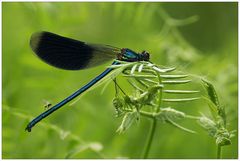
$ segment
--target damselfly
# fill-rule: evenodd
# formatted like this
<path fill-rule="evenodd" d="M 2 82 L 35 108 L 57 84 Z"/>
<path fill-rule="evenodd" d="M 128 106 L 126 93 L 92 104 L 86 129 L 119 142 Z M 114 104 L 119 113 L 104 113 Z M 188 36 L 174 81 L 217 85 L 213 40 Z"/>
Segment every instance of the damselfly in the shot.
<path fill-rule="evenodd" d="M 134 52 L 134 51 L 127 48 L 122 48 L 122 49 L 107 45 L 103 45 L 87 43 L 80 41 L 68 38 L 55 34 L 48 32 L 39 32 L 35 33 L 31 36 L 30 45 L 35 54 L 41 59 L 45 62 L 55 67 L 67 70 L 79 70 L 88 68 L 96 66 L 104 63 L 112 59 L 129 62 L 144 61 L 149 61 L 149 53 L 145 51 L 141 53 Z M 38 116 L 29 123 L 26 128 L 27 131 L 30 132 L 32 127 L 46 117 L 72 100 L 87 90 L 91 87 L 98 82 L 113 70 L 113 68 L 107 68 L 107 69 L 71 95 Z M 113 61 L 112 65 L 115 65 L 119 64 L 119 61 Z"/>

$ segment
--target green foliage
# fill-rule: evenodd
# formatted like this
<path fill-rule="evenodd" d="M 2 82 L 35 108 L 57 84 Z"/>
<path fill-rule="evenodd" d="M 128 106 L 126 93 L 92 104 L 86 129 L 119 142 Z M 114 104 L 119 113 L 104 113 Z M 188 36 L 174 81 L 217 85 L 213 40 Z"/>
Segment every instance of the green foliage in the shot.
<path fill-rule="evenodd" d="M 214 119 L 215 120 L 211 120 L 211 119 L 204 116 L 199 119 L 199 122 L 201 126 L 205 129 L 206 129 L 210 136 L 211 136 L 216 139 L 216 145 L 218 146 L 217 157 L 217 158 L 221 158 L 221 148 L 222 146 L 231 145 L 231 142 L 230 137 L 231 139 L 234 135 L 232 134 L 236 131 L 232 131 L 230 132 L 226 129 L 227 117 L 225 112 L 225 108 L 220 106 L 219 100 L 215 89 L 213 85 L 208 81 L 206 79 L 202 79 L 203 84 L 207 92 L 208 96 L 208 98 L 204 97 L 208 104 L 211 111 L 212 116 Z"/>
<path fill-rule="evenodd" d="M 185 114 L 184 113 L 168 107 L 169 108 L 165 108 L 161 109 L 161 111 L 160 112 L 156 114 L 156 118 L 160 120 L 161 122 L 165 122 L 169 120 L 177 120 L 185 118 Z"/>
<path fill-rule="evenodd" d="M 215 123 L 210 119 L 206 117 L 201 117 L 199 120 L 200 125 L 207 130 L 210 136 L 214 137 L 215 136 L 217 132 L 217 128 Z"/>
<path fill-rule="evenodd" d="M 136 110 L 132 112 L 126 112 L 124 116 L 121 124 L 117 130 L 117 132 L 121 133 L 125 131 L 131 126 L 133 122 L 139 119 L 138 113 Z"/>
<path fill-rule="evenodd" d="M 223 122 L 223 125 L 220 126 L 226 126 L 226 115 L 224 107 L 221 107 L 219 101 L 218 102 L 218 97 L 214 88 L 214 87 L 211 83 L 204 79 L 202 79 L 202 81 L 206 90 L 207 90 L 208 96 L 210 100 L 208 100 L 209 106 L 212 111 L 213 117 L 218 119 L 217 121 Z M 219 117 L 221 118 L 218 118 Z"/>
<path fill-rule="evenodd" d="M 224 107 L 221 107 L 219 101 L 218 102 L 218 97 L 214 87 L 210 82 L 204 79 L 202 79 L 203 84 L 207 92 L 209 98 L 210 99 L 206 98 L 205 99 L 207 102 L 212 113 L 212 118 L 213 116 L 214 120 L 209 119 L 211 118 L 204 117 L 206 116 L 201 117 L 199 121 L 201 126 L 202 126 L 208 131 L 209 135 L 215 138 L 216 140 L 216 144 L 219 146 L 223 146 L 232 144 L 230 138 L 233 137 L 233 132 L 235 131 L 229 132 L 226 128 L 226 122 L 227 118 Z"/>
<path fill-rule="evenodd" d="M 237 3 L 139 3 L 132 2 L 126 3 L 119 2 L 111 3 L 83 3 L 17 2 L 2 2 L 2 9 L 2 134 L 2 159 L 49 158 L 53 159 L 62 158 L 139 158 L 148 139 L 152 138 L 148 154 L 148 158 L 173 159 L 203 159 L 216 158 L 216 145 L 227 145 L 231 140 L 231 145 L 224 147 L 221 158 L 238 158 L 238 137 L 233 137 L 233 131 L 229 132 L 228 129 L 237 129 L 238 86 L 238 56 Z M 32 33 L 43 30 L 49 31 L 76 39 L 93 43 L 107 44 L 118 47 L 127 47 L 139 52 L 146 49 L 151 55 L 151 61 L 162 66 L 147 66 L 147 64 L 135 64 L 127 63 L 120 67 L 116 66 L 114 72 L 107 77 L 93 90 L 89 91 L 73 103 L 65 107 L 44 120 L 29 133 L 25 133 L 24 129 L 29 120 L 44 110 L 42 100 L 50 100 L 52 106 L 86 83 L 110 65 L 111 62 L 97 68 L 80 71 L 67 71 L 56 69 L 44 63 L 33 55 L 29 45 L 29 39 Z M 192 73 L 211 79 L 214 86 L 217 90 L 219 107 L 208 96 L 204 97 L 211 109 L 213 114 L 209 117 L 208 108 L 199 96 L 204 93 Z M 208 135 L 201 134 L 202 129 L 195 126 L 195 120 L 199 120 L 198 113 L 204 113 L 206 118 L 215 124 L 207 126 L 212 132 L 216 142 L 210 140 Z M 136 116 L 127 131 L 120 135 L 116 134 L 116 130 L 126 114 L 135 111 Z M 110 103 L 115 93 L 113 79 L 118 75 L 117 82 L 126 94 L 117 95 L 113 101 L 116 109 L 118 118 L 114 118 L 114 109 Z M 160 113 L 164 119 L 166 123 L 156 120 L 149 128 L 149 121 L 154 118 Z M 198 133 L 197 135 L 182 132 L 181 130 L 193 132 L 185 127 L 192 129 Z M 154 136 L 145 137 L 155 128 Z M 181 119 L 177 119 L 177 113 L 186 115 Z M 219 124 L 224 125 L 226 122 L 226 127 L 220 129 Z M 155 91 L 151 92 L 151 87 L 157 87 Z M 133 125 L 139 119 L 138 127 Z M 139 105 L 145 103 L 144 107 Z M 129 70 L 124 71 L 128 66 Z"/>

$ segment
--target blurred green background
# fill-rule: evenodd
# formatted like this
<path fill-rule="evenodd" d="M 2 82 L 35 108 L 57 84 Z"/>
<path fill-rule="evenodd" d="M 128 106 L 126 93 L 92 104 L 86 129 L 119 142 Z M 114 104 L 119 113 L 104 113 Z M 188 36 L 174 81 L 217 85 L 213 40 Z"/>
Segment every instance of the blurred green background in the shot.
<path fill-rule="evenodd" d="M 179 67 L 178 69 L 189 73 L 207 77 L 215 85 L 222 105 L 226 107 L 228 126 L 230 130 L 237 129 L 238 125 L 238 47 L 238 3 L 123 3 L 119 2 L 113 3 L 26 3 L 2 2 L 2 61 L 3 65 L 2 78 L 2 158 L 64 158 L 72 153 L 72 158 L 140 158 L 145 144 L 150 123 L 148 119 L 142 118 L 140 123 L 131 127 L 128 131 L 120 135 L 116 131 L 122 120 L 114 117 L 114 109 L 112 105 L 112 100 L 114 96 L 114 87 L 111 83 L 103 94 L 101 94 L 102 86 L 88 92 L 76 103 L 71 106 L 67 105 L 63 108 L 46 119 L 35 127 L 31 133 L 24 131 L 26 124 L 34 117 L 44 111 L 44 105 L 43 100 L 49 100 L 53 105 L 72 93 L 102 71 L 111 62 L 98 67 L 80 71 L 66 71 L 57 69 L 44 63 L 33 54 L 29 46 L 29 39 L 32 33 L 44 30 L 88 42 L 106 44 L 119 47 L 127 47 L 137 51 L 148 50 L 151 54 L 151 61 L 157 64 Z M 186 120 L 181 124 L 198 132 L 197 134 L 189 134 L 166 124 L 158 124 L 157 129 L 148 158 L 216 158 L 215 140 L 211 138 L 197 123 Z M 171 105 L 177 109 L 193 115 L 208 114 L 209 110 L 206 103 L 199 101 L 190 103 Z M 238 158 L 238 139 L 234 137 L 231 145 L 223 148 L 223 158 Z M 193 84 L 190 88 L 202 88 Z"/>

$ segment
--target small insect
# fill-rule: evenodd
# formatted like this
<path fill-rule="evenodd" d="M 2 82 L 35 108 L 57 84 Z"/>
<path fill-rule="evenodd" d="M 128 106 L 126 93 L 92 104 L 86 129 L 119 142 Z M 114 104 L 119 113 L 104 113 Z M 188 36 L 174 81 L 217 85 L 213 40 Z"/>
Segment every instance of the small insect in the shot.
<path fill-rule="evenodd" d="M 107 45 L 92 44 L 68 38 L 52 33 L 43 31 L 35 33 L 31 36 L 30 45 L 35 54 L 42 60 L 48 64 L 53 66 L 59 68 L 67 70 L 77 70 L 86 69 L 92 67 L 97 66 L 111 60 L 115 59 L 128 62 L 145 61 L 149 61 L 150 56 L 148 52 L 144 51 L 141 53 L 134 52 L 133 50 L 126 48 L 119 48 Z M 86 91 L 91 87 L 98 82 L 113 70 L 113 68 L 108 68 L 93 79 L 88 83 L 75 92 L 71 95 L 66 98 L 38 116 L 29 123 L 26 128 L 27 131 L 30 132 L 32 127 L 46 117 L 66 104 L 81 94 Z M 113 61 L 112 65 L 120 64 L 119 61 Z"/>
<path fill-rule="evenodd" d="M 45 109 L 49 109 L 52 105 L 49 101 L 44 99 L 43 101 L 44 107 Z"/>

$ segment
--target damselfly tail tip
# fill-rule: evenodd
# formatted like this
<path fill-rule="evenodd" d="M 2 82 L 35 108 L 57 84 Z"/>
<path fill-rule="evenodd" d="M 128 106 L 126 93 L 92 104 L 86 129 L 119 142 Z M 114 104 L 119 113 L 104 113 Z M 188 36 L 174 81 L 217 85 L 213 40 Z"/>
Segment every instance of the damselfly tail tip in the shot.
<path fill-rule="evenodd" d="M 31 127 L 28 125 L 25 129 L 25 131 L 31 132 Z"/>

